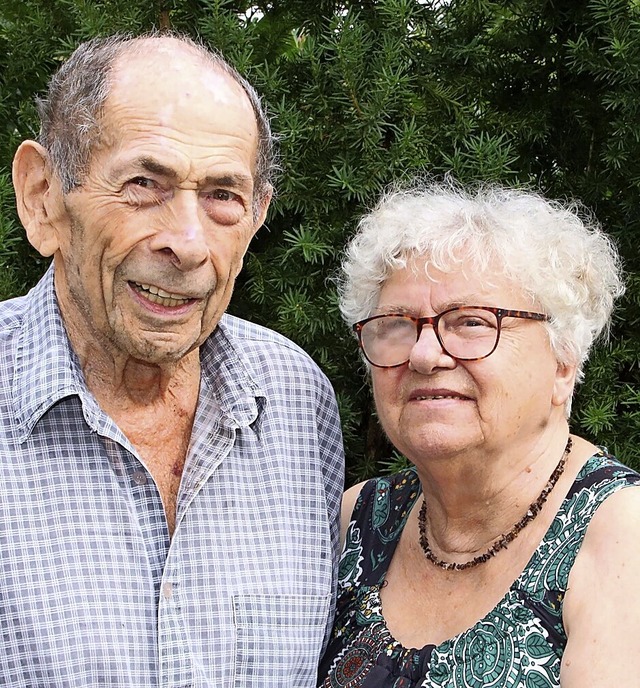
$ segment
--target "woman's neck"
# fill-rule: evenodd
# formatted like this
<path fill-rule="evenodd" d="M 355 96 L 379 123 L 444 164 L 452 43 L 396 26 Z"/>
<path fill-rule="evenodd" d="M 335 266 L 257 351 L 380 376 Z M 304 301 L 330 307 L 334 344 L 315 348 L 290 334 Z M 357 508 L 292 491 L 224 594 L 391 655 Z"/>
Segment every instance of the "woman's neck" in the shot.
<path fill-rule="evenodd" d="M 429 540 L 434 550 L 442 553 L 475 555 L 485 551 L 498 538 L 511 530 L 541 494 L 565 452 L 568 435 L 568 427 L 565 421 L 555 428 L 546 432 L 533 442 L 522 443 L 514 442 L 504 451 L 477 450 L 457 453 L 454 457 L 434 459 L 417 467 L 428 509 L 427 527 Z"/>

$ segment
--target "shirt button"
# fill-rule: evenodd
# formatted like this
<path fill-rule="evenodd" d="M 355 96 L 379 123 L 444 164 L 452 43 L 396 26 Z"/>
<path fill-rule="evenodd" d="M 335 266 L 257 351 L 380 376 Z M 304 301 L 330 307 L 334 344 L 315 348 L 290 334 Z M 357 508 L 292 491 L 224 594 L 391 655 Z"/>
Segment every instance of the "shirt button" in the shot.
<path fill-rule="evenodd" d="M 136 484 L 141 485 L 145 485 L 147 482 L 147 476 L 145 472 L 143 471 L 135 471 L 132 476 L 133 479 Z"/>
<path fill-rule="evenodd" d="M 162 594 L 165 599 L 169 599 L 172 597 L 173 591 L 173 586 L 170 582 L 165 582 L 162 586 Z"/>

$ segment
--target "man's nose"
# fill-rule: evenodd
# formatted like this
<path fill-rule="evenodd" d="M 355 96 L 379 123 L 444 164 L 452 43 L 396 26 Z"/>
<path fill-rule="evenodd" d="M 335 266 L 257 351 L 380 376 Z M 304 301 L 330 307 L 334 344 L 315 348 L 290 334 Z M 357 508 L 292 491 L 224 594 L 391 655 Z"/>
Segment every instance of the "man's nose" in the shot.
<path fill-rule="evenodd" d="M 206 261 L 209 253 L 207 230 L 204 224 L 205 220 L 204 212 L 200 205 L 198 191 L 189 189 L 177 189 L 171 199 L 164 207 L 161 227 L 154 238 L 152 245 L 154 250 L 170 254 L 172 262 L 180 270 L 187 271 L 198 267 Z"/>

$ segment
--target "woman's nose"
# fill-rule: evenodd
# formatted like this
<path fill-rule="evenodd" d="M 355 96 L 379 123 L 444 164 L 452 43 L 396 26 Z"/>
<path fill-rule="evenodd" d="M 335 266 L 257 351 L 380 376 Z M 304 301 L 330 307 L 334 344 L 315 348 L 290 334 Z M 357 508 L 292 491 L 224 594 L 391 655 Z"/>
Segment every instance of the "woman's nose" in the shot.
<path fill-rule="evenodd" d="M 409 367 L 418 372 L 429 373 L 435 368 L 440 368 L 444 367 L 449 368 L 455 366 L 455 360 L 446 353 L 440 342 L 432 325 L 425 324 L 421 330 L 417 340 L 411 350 L 409 360 Z"/>

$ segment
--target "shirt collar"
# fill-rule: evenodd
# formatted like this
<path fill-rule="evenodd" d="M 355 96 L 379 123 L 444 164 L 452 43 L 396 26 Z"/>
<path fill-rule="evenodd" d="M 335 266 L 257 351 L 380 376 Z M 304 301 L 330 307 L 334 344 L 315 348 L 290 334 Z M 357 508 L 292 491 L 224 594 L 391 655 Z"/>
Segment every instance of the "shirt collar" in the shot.
<path fill-rule="evenodd" d="M 78 359 L 73 351 L 65 329 L 54 289 L 54 270 L 52 265 L 27 297 L 28 303 L 17 347 L 13 388 L 13 401 L 21 442 L 31 433 L 35 425 L 51 406 L 67 396 L 80 395 L 86 420 L 93 427 L 104 424 L 104 416 L 86 387 Z M 202 391 L 206 388 L 214 395 L 221 411 L 238 427 L 246 427 L 254 423 L 263 404 L 264 395 L 256 381 L 252 368 L 238 347 L 232 332 L 235 319 L 224 315 L 217 328 L 201 347 Z"/>
<path fill-rule="evenodd" d="M 51 266 L 40 281 L 27 295 L 27 307 L 18 340 L 15 362 L 13 386 L 13 403 L 22 441 L 28 436 L 37 422 L 50 407 L 64 397 L 81 394 L 86 390 L 78 362 L 72 350 L 63 323 L 53 285 L 53 266 Z"/>
<path fill-rule="evenodd" d="M 233 332 L 237 329 L 238 319 L 224 314 L 220 323 L 201 348 L 202 385 L 207 387 L 215 397 L 223 414 L 229 417 L 234 425 L 246 428 L 255 422 L 264 403 L 265 395 L 256 379 L 256 372 L 243 353 L 239 339 Z"/>

